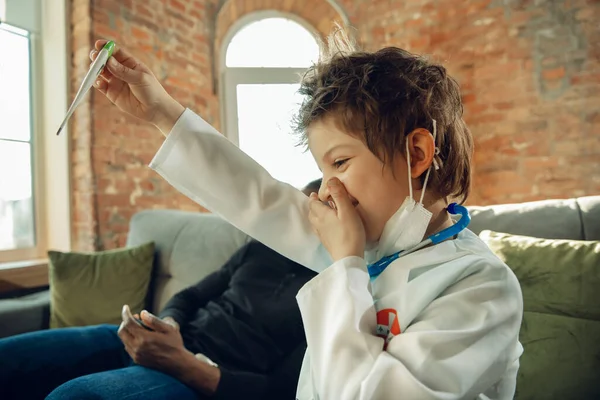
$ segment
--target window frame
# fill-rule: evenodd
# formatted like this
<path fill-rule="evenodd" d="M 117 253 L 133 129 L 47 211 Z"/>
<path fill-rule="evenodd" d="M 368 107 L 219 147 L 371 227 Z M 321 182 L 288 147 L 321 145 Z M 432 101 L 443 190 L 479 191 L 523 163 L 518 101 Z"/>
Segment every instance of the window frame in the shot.
<path fill-rule="evenodd" d="M 30 134 L 33 206 L 34 210 L 35 246 L 21 249 L 0 250 L 0 278 L 17 270 L 25 278 L 23 271 L 30 264 L 38 266 L 42 264 L 33 260 L 45 260 L 48 248 L 66 251 L 71 250 L 70 159 L 69 130 L 57 137 L 55 132 L 67 110 L 68 88 L 68 55 L 67 35 L 69 16 L 66 0 L 58 0 L 50 2 L 41 2 L 40 15 L 41 29 L 37 32 L 29 31 L 30 89 Z"/>
<path fill-rule="evenodd" d="M 41 177 L 42 173 L 40 158 L 42 153 L 40 147 L 39 120 L 33 117 L 40 114 L 42 106 L 41 101 L 41 92 L 39 76 L 40 68 L 35 66 L 41 65 L 39 57 L 41 47 L 39 41 L 39 36 L 34 32 L 26 31 L 27 33 L 29 60 L 29 95 L 30 101 L 29 118 L 30 136 L 28 142 L 18 140 L 19 143 L 29 143 L 30 147 L 31 183 L 33 208 L 34 212 L 33 218 L 34 236 L 35 243 L 33 247 L 21 248 L 5 250 L 0 250 L 0 262 L 11 262 L 39 258 L 45 248 L 45 231 L 44 220 L 42 211 L 43 205 L 42 194 L 43 190 Z M 12 24 L 0 24 L 0 29 L 4 29 L 1 25 L 7 25 L 12 27 Z"/>
<path fill-rule="evenodd" d="M 229 29 L 222 40 L 219 52 L 219 69 L 220 73 L 219 86 L 219 95 L 221 111 L 221 120 L 222 134 L 239 147 L 239 139 L 237 97 L 237 85 L 242 84 L 298 84 L 301 76 L 308 68 L 272 67 L 227 67 L 226 62 L 227 49 L 234 36 L 247 25 L 268 18 L 283 18 L 291 20 L 297 23 L 305 29 L 318 41 L 320 36 L 317 30 L 306 21 L 294 14 L 273 10 L 265 10 L 251 13 L 237 20 Z"/>

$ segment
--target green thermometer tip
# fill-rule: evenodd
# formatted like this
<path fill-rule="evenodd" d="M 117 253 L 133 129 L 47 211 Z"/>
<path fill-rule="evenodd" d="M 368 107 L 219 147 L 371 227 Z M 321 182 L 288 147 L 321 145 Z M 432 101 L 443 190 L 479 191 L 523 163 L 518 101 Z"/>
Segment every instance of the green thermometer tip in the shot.
<path fill-rule="evenodd" d="M 108 55 L 109 59 L 112 55 L 115 47 L 115 45 L 114 41 L 108 41 L 103 48 L 107 50 L 108 51 Z"/>

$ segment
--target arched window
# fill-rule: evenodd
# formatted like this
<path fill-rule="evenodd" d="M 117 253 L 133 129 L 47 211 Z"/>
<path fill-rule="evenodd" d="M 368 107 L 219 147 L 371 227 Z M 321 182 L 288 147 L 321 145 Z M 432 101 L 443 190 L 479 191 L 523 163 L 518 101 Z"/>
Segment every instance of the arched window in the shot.
<path fill-rule="evenodd" d="M 303 98 L 298 94 L 300 76 L 313 63 L 317 61 L 319 53 L 318 44 L 314 36 L 301 22 L 277 15 L 266 16 L 261 18 L 254 17 L 250 20 L 243 20 L 225 42 L 222 96 L 224 107 L 224 130 L 230 139 L 265 168 L 274 177 L 299 188 L 321 175 L 310 153 L 296 145 L 298 138 L 292 134 L 290 123 Z"/>

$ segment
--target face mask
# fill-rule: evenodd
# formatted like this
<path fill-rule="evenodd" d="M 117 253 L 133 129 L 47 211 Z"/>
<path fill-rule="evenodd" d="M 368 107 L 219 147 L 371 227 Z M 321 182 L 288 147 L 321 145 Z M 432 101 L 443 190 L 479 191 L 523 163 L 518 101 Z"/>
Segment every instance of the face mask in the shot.
<path fill-rule="evenodd" d="M 430 175 L 431 167 L 428 169 L 420 199 L 418 203 L 414 200 L 413 195 L 408 141 L 406 141 L 406 149 L 408 169 L 409 195 L 395 214 L 387 222 L 382 233 L 375 255 L 375 259 L 379 259 L 399 251 L 407 250 L 417 245 L 422 241 L 432 216 L 431 212 L 425 209 L 423 205 L 423 200 L 427 183 Z M 436 121 L 433 119 L 433 132 L 434 144 L 436 137 Z M 437 171 L 439 165 L 434 156 L 434 167 Z M 436 155 L 440 152 L 436 146 Z"/>

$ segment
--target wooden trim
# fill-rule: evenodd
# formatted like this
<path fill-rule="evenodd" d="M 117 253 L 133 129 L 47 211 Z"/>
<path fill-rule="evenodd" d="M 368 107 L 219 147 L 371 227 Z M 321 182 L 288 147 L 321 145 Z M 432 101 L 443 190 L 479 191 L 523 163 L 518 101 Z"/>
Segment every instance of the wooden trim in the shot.
<path fill-rule="evenodd" d="M 0 293 L 47 286 L 49 281 L 48 276 L 48 260 L 32 260 L 30 261 L 25 261 L 0 264 Z"/>
<path fill-rule="evenodd" d="M 70 148 L 72 133 L 68 125 L 61 136 L 56 136 L 56 130 L 66 113 L 71 99 L 69 78 L 71 55 L 70 43 L 74 41 L 69 38 L 71 5 L 72 1 L 63 0 L 41 1 L 41 10 L 43 33 L 37 38 L 40 52 L 36 54 L 43 66 L 38 68 L 41 109 L 39 113 L 34 114 L 39 125 L 38 148 L 42 154 L 37 161 L 40 166 L 40 190 L 38 198 L 43 200 L 40 219 L 43 224 L 43 253 L 23 259 L 34 259 L 47 257 L 45 250 L 50 249 L 68 252 L 71 248 L 71 209 L 73 202 L 70 189 L 71 181 L 71 155 Z"/>
<path fill-rule="evenodd" d="M 41 248 L 36 246 L 37 247 L 22 248 L 18 249 L 4 250 L 0 250 L 0 270 L 6 265 L 11 265 L 19 262 L 25 260 L 35 260 L 45 256 L 44 252 Z"/>

